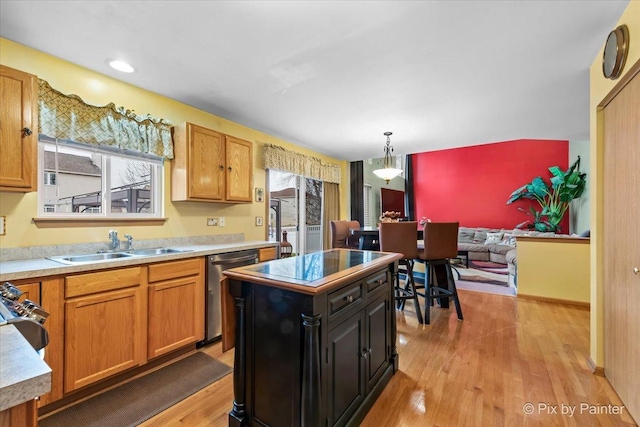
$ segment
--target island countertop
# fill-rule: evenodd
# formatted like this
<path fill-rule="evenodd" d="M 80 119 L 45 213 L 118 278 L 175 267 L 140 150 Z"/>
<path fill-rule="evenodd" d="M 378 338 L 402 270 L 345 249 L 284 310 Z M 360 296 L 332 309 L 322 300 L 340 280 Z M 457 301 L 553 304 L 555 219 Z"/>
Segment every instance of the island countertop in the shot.
<path fill-rule="evenodd" d="M 368 270 L 373 271 L 402 258 L 402 254 L 344 249 L 334 249 L 321 252 L 317 252 L 289 258 L 284 258 L 254 265 L 241 267 L 225 270 L 224 275 L 230 278 L 287 289 L 306 294 L 314 295 L 349 282 L 353 276 Z"/>

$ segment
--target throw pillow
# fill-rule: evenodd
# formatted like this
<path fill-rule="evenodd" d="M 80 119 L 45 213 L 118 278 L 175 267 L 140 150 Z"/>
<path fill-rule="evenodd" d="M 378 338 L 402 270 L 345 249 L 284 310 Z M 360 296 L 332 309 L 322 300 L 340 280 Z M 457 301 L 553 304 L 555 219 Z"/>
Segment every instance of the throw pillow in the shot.
<path fill-rule="evenodd" d="M 505 233 L 501 242 L 499 243 L 503 245 L 516 246 L 516 236 L 512 235 L 514 234 Z"/>
<path fill-rule="evenodd" d="M 485 245 L 494 244 L 498 244 L 500 243 L 504 233 L 500 232 L 493 233 L 491 232 L 487 232 L 487 236 L 485 241 L 484 243 Z"/>

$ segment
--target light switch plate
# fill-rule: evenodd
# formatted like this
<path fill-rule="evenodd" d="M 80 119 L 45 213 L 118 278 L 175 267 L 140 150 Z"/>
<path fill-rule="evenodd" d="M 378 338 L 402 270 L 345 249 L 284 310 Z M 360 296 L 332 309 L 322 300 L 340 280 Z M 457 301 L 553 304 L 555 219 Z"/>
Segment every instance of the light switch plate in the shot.
<path fill-rule="evenodd" d="M 207 226 L 218 226 L 218 218 L 207 218 Z"/>
<path fill-rule="evenodd" d="M 255 225 L 258 226 L 262 226 L 263 224 L 263 217 L 261 216 L 256 216 L 255 219 Z"/>
<path fill-rule="evenodd" d="M 6 233 L 6 217 L 4 216 L 0 216 L 0 235 L 5 235 Z"/>
<path fill-rule="evenodd" d="M 220 227 L 224 227 L 225 225 L 225 217 L 219 217 L 218 224 Z"/>

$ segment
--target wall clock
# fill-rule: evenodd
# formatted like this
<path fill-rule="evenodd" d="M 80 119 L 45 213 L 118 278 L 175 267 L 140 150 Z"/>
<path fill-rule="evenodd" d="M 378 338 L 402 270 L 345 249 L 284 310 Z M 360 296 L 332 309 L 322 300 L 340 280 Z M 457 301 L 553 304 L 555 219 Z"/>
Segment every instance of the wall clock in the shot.
<path fill-rule="evenodd" d="M 609 33 L 604 49 L 602 64 L 603 73 L 604 77 L 613 80 L 619 77 L 624 67 L 628 53 L 629 41 L 629 33 L 626 25 L 621 25 Z"/>

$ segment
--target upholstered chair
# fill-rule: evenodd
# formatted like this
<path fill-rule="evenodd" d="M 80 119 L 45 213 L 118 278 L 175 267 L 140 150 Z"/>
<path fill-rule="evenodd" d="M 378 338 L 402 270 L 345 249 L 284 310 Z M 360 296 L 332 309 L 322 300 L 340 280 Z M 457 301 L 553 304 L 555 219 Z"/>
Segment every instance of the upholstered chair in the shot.
<path fill-rule="evenodd" d="M 423 323 L 423 319 L 414 280 L 413 272 L 414 260 L 418 257 L 417 240 L 417 222 L 411 221 L 407 222 L 382 222 L 379 226 L 379 238 L 380 250 L 384 252 L 402 253 L 403 257 L 398 263 L 406 268 L 405 275 L 405 282 L 403 287 L 400 286 L 399 274 L 397 271 L 394 279 L 394 284 L 396 304 L 398 309 L 404 309 L 404 304 L 407 299 L 413 300 L 416 314 L 419 323 Z"/>
<path fill-rule="evenodd" d="M 358 249 L 358 241 L 351 236 L 350 232 L 351 228 L 356 230 L 360 229 L 360 224 L 358 221 L 332 220 L 330 223 L 331 238 L 332 248 L 339 248 Z"/>
<path fill-rule="evenodd" d="M 453 299 L 459 320 L 463 320 L 463 317 L 451 266 L 450 259 L 457 257 L 458 222 L 446 223 L 426 222 L 424 226 L 424 250 L 418 253 L 418 261 L 425 262 L 425 324 L 430 324 L 430 309 L 434 299 L 439 299 L 442 305 L 444 300 Z"/>

